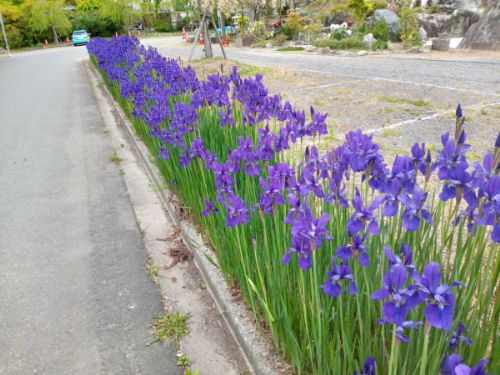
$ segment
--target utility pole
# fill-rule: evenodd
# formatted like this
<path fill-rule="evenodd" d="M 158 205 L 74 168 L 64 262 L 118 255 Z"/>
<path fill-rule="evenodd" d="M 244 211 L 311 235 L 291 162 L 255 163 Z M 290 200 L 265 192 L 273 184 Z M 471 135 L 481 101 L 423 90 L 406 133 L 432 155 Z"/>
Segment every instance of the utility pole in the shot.
<path fill-rule="evenodd" d="M 0 13 L 0 21 L 1 27 L 5 42 L 7 51 L 9 56 L 12 56 L 10 50 L 7 38 L 7 35 L 5 29 L 1 12 Z"/>

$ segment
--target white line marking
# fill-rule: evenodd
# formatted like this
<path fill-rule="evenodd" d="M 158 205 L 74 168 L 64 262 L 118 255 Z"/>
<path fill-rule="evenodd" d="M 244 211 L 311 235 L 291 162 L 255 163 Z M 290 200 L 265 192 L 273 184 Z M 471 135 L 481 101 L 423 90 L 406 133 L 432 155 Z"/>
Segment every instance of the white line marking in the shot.
<path fill-rule="evenodd" d="M 389 82 L 406 84 L 420 86 L 424 86 L 442 89 L 454 91 L 466 92 L 470 93 L 500 97 L 500 93 L 493 93 L 474 90 L 464 89 L 447 86 L 438 85 L 426 83 L 422 83 L 410 81 L 393 79 L 381 77 L 375 77 L 361 76 L 352 74 L 348 74 L 332 72 L 322 71 L 310 69 L 299 69 L 299 70 L 316 73 L 335 75 L 358 78 L 361 79 L 379 81 L 385 81 Z"/>
<path fill-rule="evenodd" d="M 452 112 L 448 110 L 430 115 L 424 116 L 386 125 L 382 125 L 378 127 L 372 128 L 364 131 L 365 133 L 372 134 L 389 129 L 397 128 L 405 125 L 414 123 L 422 121 L 427 121 L 441 116 L 448 115 Z M 464 105 L 463 109 L 473 109 L 480 108 L 497 105 L 500 105 L 500 100 L 495 102 L 465 106 Z"/>

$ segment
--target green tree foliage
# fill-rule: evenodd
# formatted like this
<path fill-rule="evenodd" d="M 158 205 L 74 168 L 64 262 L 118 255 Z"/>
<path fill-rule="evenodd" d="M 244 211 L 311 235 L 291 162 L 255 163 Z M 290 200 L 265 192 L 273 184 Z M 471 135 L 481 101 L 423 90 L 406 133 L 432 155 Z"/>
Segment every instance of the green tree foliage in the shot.
<path fill-rule="evenodd" d="M 418 33 L 418 22 L 416 18 L 413 10 L 408 7 L 401 7 L 399 16 L 400 18 L 399 22 L 400 26 L 400 37 L 406 47 L 420 44 L 420 41 Z"/>
<path fill-rule="evenodd" d="M 71 22 L 70 21 L 64 10 L 64 4 L 63 0 L 37 0 L 33 5 L 31 9 L 31 16 L 30 21 L 34 30 L 42 32 L 51 29 L 54 37 L 54 41 L 58 44 L 59 40 L 58 35 L 66 34 L 70 32 L 72 28 Z"/>
<path fill-rule="evenodd" d="M 77 10 L 86 12 L 87 11 L 93 11 L 98 10 L 102 6 L 103 0 L 77 0 L 76 3 Z"/>
<path fill-rule="evenodd" d="M 99 10 L 101 16 L 111 19 L 112 22 L 117 23 L 124 25 L 127 30 L 130 30 L 135 22 L 140 19 L 142 15 L 142 11 L 134 8 L 130 2 L 130 0 L 105 0 Z"/>
<path fill-rule="evenodd" d="M 369 4 L 364 0 L 349 0 L 348 3 L 348 8 L 352 10 L 358 22 L 363 22 L 366 17 L 369 10 Z"/>

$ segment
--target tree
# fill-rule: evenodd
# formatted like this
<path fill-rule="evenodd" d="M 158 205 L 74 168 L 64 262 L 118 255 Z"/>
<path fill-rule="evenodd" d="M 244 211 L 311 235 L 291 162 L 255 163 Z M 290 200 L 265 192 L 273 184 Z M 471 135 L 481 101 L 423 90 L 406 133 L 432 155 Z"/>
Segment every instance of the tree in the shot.
<path fill-rule="evenodd" d="M 103 0 L 76 0 L 76 6 L 78 11 L 92 11 L 100 9 L 101 6 L 103 2 Z"/>
<path fill-rule="evenodd" d="M 141 18 L 142 14 L 140 10 L 135 9 L 129 0 L 105 0 L 99 10 L 101 16 L 110 18 L 113 22 L 125 25 L 126 30 L 130 30 L 132 27 L 134 22 Z"/>
<path fill-rule="evenodd" d="M 72 27 L 71 23 L 64 10 L 64 4 L 63 0 L 38 0 L 32 5 L 30 22 L 34 30 L 42 32 L 51 29 L 56 43 L 59 43 L 59 39 L 58 34 L 65 34 L 71 31 Z"/>

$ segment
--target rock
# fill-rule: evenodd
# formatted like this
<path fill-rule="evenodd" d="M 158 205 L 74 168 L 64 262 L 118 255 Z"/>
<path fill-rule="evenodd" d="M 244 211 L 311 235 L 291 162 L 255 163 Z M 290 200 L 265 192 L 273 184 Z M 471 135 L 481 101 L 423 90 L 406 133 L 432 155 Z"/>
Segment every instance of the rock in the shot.
<path fill-rule="evenodd" d="M 478 11 L 481 1 L 482 0 L 437 0 L 436 5 L 438 5 L 440 10 L 450 14 L 457 10 L 466 10 L 474 12 Z"/>
<path fill-rule="evenodd" d="M 470 47 L 476 49 L 485 49 L 496 50 L 500 49 L 500 2 L 497 2 L 496 5 L 492 5 L 490 9 L 482 14 L 477 22 L 472 25 L 467 31 L 462 41 L 459 46 L 461 48 L 466 48 Z"/>
<path fill-rule="evenodd" d="M 308 52 L 313 52 L 317 50 L 317 48 L 312 45 L 308 45 L 304 46 L 305 51 Z"/>
<path fill-rule="evenodd" d="M 414 46 L 410 47 L 407 51 L 407 52 L 412 53 L 419 53 L 423 52 L 420 46 Z"/>
<path fill-rule="evenodd" d="M 253 43 L 254 38 L 253 35 L 240 35 L 236 37 L 235 42 L 234 44 L 239 47 L 250 47 Z"/>
<path fill-rule="evenodd" d="M 459 45 L 463 38 L 459 37 L 460 38 L 451 38 L 450 41 L 450 48 L 452 49 L 456 49 Z"/>
<path fill-rule="evenodd" d="M 396 36 L 398 31 L 399 31 L 399 17 L 392 11 L 388 9 L 376 9 L 373 15 L 373 19 L 376 21 L 379 21 L 383 19 L 388 25 L 392 36 Z"/>
<path fill-rule="evenodd" d="M 438 33 L 445 31 L 447 26 L 448 21 L 454 16 L 446 14 L 432 14 L 416 13 L 415 15 L 420 26 L 424 28 L 427 33 L 427 37 L 437 37 Z"/>
<path fill-rule="evenodd" d="M 361 50 L 357 52 L 357 56 L 363 56 L 368 54 L 369 53 L 365 50 Z"/>
<path fill-rule="evenodd" d="M 427 33 L 425 29 L 421 26 L 420 25 L 419 32 L 419 39 L 423 42 L 425 42 L 427 39 Z"/>
<path fill-rule="evenodd" d="M 432 41 L 432 48 L 433 50 L 442 51 L 447 51 L 449 50 L 450 42 L 450 38 L 444 37 L 440 37 L 435 39 Z"/>
<path fill-rule="evenodd" d="M 363 43 L 366 47 L 371 49 L 373 45 L 377 40 L 373 35 L 372 33 L 368 33 L 370 34 L 366 34 L 363 38 Z"/>
<path fill-rule="evenodd" d="M 466 32 L 470 27 L 473 24 L 479 20 L 479 13 L 475 11 L 465 10 L 462 9 L 455 11 L 451 19 L 447 23 L 446 30 L 450 32 L 453 36 L 458 37 L 464 36 Z"/>
<path fill-rule="evenodd" d="M 389 41 L 387 43 L 387 48 L 388 50 L 393 52 L 394 50 L 395 52 L 395 46 L 393 42 Z"/>
<path fill-rule="evenodd" d="M 331 50 L 329 47 L 325 47 L 321 49 L 321 53 L 324 54 L 329 54 Z"/>

